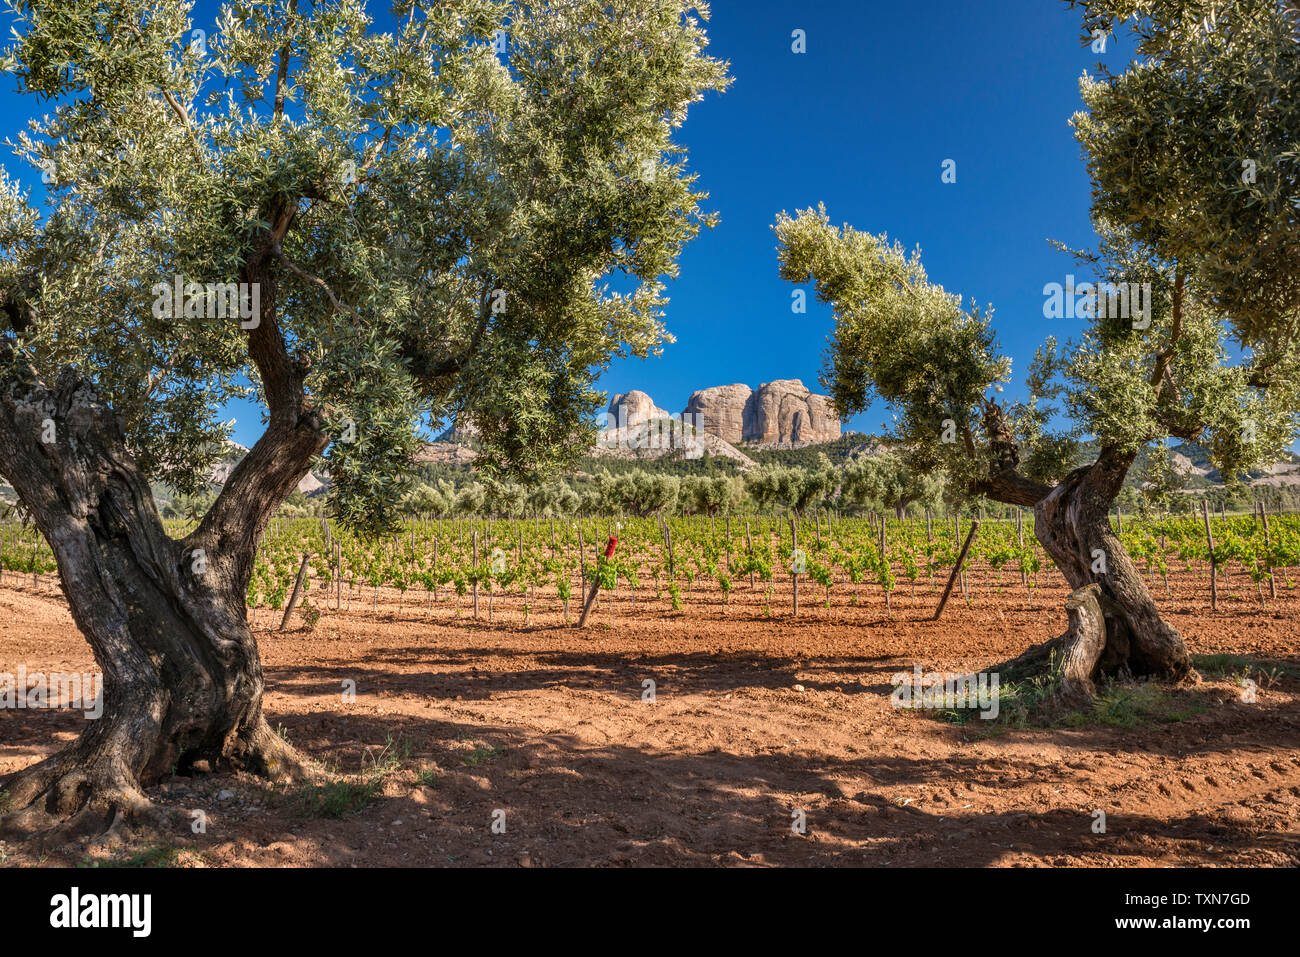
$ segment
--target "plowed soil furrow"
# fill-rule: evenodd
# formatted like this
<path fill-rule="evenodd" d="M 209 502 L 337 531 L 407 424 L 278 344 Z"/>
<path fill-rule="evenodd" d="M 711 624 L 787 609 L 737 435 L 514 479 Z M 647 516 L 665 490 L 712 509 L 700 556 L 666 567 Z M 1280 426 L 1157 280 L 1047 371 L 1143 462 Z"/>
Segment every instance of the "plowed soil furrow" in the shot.
<path fill-rule="evenodd" d="M 302 815 L 292 799 L 249 777 L 205 773 L 164 781 L 149 792 L 158 803 L 207 813 L 208 833 L 172 835 L 188 866 L 289 865 L 773 865 L 982 866 L 1294 865 L 1300 862 L 1300 699 L 1297 589 L 1284 588 L 1264 608 L 1243 576 L 1211 613 L 1204 577 L 1175 570 L 1172 597 L 1156 586 L 1156 600 L 1196 654 L 1244 656 L 1229 663 L 1155 713 L 1128 714 L 1122 701 L 1107 715 L 1041 726 L 989 726 L 976 717 L 961 725 L 890 706 L 891 676 L 901 670 L 972 671 L 991 666 L 1062 630 L 1063 585 L 1026 591 L 1017 578 L 975 571 L 969 603 L 958 594 L 939 623 L 930 620 L 937 597 L 926 584 L 897 591 L 888 615 L 878 589 L 840 587 L 802 592 L 800 618 L 790 616 L 788 580 L 775 582 L 771 599 L 739 582 L 726 604 L 716 589 L 696 587 L 680 612 L 649 593 L 603 595 L 587 629 L 569 627 L 555 596 L 534 596 L 527 619 L 518 596 L 501 596 L 474 621 L 469 599 L 435 601 L 381 590 L 376 609 L 370 588 L 340 612 L 320 593 L 311 600 L 324 613 L 312 631 L 298 619 L 285 634 L 265 630 L 278 614 L 254 610 L 265 664 L 268 716 L 301 750 L 346 774 L 371 766 L 387 746 L 403 760 L 372 804 L 336 820 Z M 94 671 L 93 661 L 52 580 L 6 575 L 0 586 L 0 671 Z M 0 710 L 0 773 L 24 767 L 72 739 L 85 719 L 70 711 Z M 64 864 L 121 852 L 93 845 L 56 850 L 43 860 Z M 36 848 L 10 842 L 2 857 L 10 865 L 41 861 Z M 344 682 L 356 682 L 356 701 L 344 700 Z M 1251 701 L 1239 679 L 1256 682 Z"/>

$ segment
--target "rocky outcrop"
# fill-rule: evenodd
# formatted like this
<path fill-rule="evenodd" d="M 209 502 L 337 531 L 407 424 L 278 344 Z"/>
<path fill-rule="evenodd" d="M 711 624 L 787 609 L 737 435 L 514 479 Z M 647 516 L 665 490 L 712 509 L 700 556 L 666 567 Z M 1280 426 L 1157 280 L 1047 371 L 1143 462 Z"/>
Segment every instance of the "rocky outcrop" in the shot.
<path fill-rule="evenodd" d="M 631 429 L 650 421 L 669 417 L 670 413 L 657 407 L 647 393 L 637 390 L 633 390 L 627 393 L 617 394 L 612 397 L 608 411 L 609 421 L 601 427 L 608 429 L 620 428 Z"/>
<path fill-rule="evenodd" d="M 708 455 L 732 458 L 743 468 L 753 467 L 754 463 L 730 444 L 702 428 L 695 418 L 672 414 L 656 406 L 650 396 L 637 390 L 613 396 L 607 413 L 599 421 L 597 442 L 591 453 L 593 457 L 642 460 L 652 460 L 667 456 L 681 456 L 687 459 L 696 459 Z"/>
<path fill-rule="evenodd" d="M 703 431 L 734 445 L 745 439 L 745 417 L 753 391 L 745 384 L 732 384 L 712 387 L 694 392 L 689 399 L 683 415 L 699 415 L 698 419 L 691 420 Z"/>
<path fill-rule="evenodd" d="M 841 437 L 842 431 L 840 419 L 835 413 L 828 397 L 809 392 L 806 398 L 809 409 L 809 426 L 813 435 L 812 441 L 820 442 L 825 441 L 833 441 Z"/>
<path fill-rule="evenodd" d="M 1175 452 L 1170 455 L 1171 465 L 1176 472 L 1182 475 L 1196 475 L 1202 477 L 1209 476 L 1212 470 L 1208 468 L 1196 466 L 1189 457 L 1181 453 Z"/>
<path fill-rule="evenodd" d="M 841 436 L 840 420 L 831 414 L 828 400 L 825 396 L 815 395 L 798 379 L 780 380 L 762 384 L 750 399 L 750 408 L 746 415 L 744 440 L 752 442 L 805 443 L 833 441 Z"/>
<path fill-rule="evenodd" d="M 755 467 L 757 463 L 729 443 L 705 431 L 682 426 L 675 422 L 671 431 L 648 423 L 624 429 L 613 429 L 602 432 L 589 454 L 594 458 L 645 461 L 651 461 L 666 457 L 678 457 L 686 459 L 700 459 L 706 455 L 733 460 L 743 471 Z"/>
<path fill-rule="evenodd" d="M 435 464 L 456 466 L 467 465 L 472 465 L 478 456 L 477 452 L 465 445 L 457 442 L 437 441 L 426 445 L 416 453 L 414 459 L 417 464 Z"/>
<path fill-rule="evenodd" d="M 668 419 L 681 422 L 688 432 L 696 429 L 731 446 L 742 442 L 768 445 L 802 445 L 833 441 L 841 437 L 841 424 L 826 396 L 814 394 L 798 379 L 763 382 L 756 391 L 741 383 L 711 387 L 693 392 L 680 418 L 657 406 L 649 394 L 639 390 L 613 394 L 606 412 L 597 424 L 600 432 L 632 432 L 655 423 L 664 428 Z M 474 437 L 474 429 L 469 423 L 456 423 L 434 440 L 440 443 L 463 442 Z"/>
<path fill-rule="evenodd" d="M 434 443 L 462 443 L 471 442 L 477 439 L 478 433 L 476 428 L 471 422 L 464 420 L 455 420 L 445 430 L 434 438 Z"/>
<path fill-rule="evenodd" d="M 799 379 L 764 382 L 756 391 L 742 384 L 713 387 L 692 393 L 684 413 L 700 415 L 698 422 L 703 430 L 730 443 L 747 442 L 770 444 L 803 444 L 833 441 L 841 436 L 841 423 L 833 411 L 828 398 L 811 392 Z"/>
<path fill-rule="evenodd" d="M 1265 475 L 1254 479 L 1249 483 L 1253 486 L 1268 486 L 1277 488 L 1300 485 L 1300 463 L 1277 463 L 1269 467 Z"/>

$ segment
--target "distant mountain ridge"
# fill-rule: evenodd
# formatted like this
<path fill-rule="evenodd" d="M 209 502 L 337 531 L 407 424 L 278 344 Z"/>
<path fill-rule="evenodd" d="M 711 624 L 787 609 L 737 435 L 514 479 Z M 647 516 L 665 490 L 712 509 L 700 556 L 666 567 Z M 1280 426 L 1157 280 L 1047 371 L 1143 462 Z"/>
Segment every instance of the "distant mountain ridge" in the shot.
<path fill-rule="evenodd" d="M 648 423 L 671 419 L 682 421 L 732 447 L 744 444 L 775 447 L 796 447 L 834 441 L 842 436 L 842 423 L 834 412 L 829 397 L 814 393 L 797 378 L 763 382 L 755 390 L 741 383 L 709 387 L 692 392 L 681 412 L 676 413 L 660 407 L 648 393 L 636 389 L 612 395 L 606 411 L 600 418 L 598 427 L 602 433 L 636 429 Z M 473 427 L 454 422 L 434 442 L 451 442 L 473 437 Z"/>
<path fill-rule="evenodd" d="M 788 404 L 784 440 L 742 443 L 740 449 L 708 429 L 710 421 L 718 430 L 734 434 L 734 415 L 731 426 L 719 425 L 719 419 L 682 420 L 658 407 L 646 393 L 635 390 L 612 397 L 611 409 L 597 445 L 590 450 L 590 459 L 642 463 L 651 467 L 659 460 L 710 458 L 730 461 L 731 467 L 744 472 L 767 464 L 814 466 L 823 452 L 836 464 L 880 453 L 885 447 L 876 438 L 860 433 L 840 431 L 838 419 L 826 432 L 834 431 L 835 438 L 820 441 L 788 438 L 792 431 L 800 436 L 808 434 Z M 1170 449 L 1173 465 L 1187 477 L 1187 491 L 1194 494 L 1223 486 L 1222 478 L 1210 463 L 1206 449 L 1194 443 L 1183 443 Z M 425 445 L 416 456 L 416 464 L 471 468 L 478 454 L 466 441 L 473 434 L 450 429 L 437 441 Z M 1300 456 L 1287 452 L 1280 461 L 1245 478 L 1249 486 L 1279 488 L 1300 487 Z M 734 385 L 693 392 L 692 401 L 701 414 L 707 408 L 720 417 L 725 409 L 742 411 L 764 387 L 745 395 L 735 390 L 725 402 L 693 401 L 705 392 L 715 397 Z M 209 476 L 211 483 L 222 485 L 249 449 L 231 441 Z M 329 475 L 324 472 L 307 474 L 297 486 L 298 491 L 311 497 L 328 491 Z M 1139 486 L 1148 450 L 1141 452 L 1125 483 Z M 1085 443 L 1080 452 L 1082 465 L 1097 453 L 1093 443 Z M 0 502 L 15 502 L 13 490 L 0 481 Z M 782 389 L 784 395 L 802 396 L 800 389 Z M 620 409 L 625 418 L 622 432 L 618 427 Z M 778 416 L 774 427 L 780 436 L 782 426 Z M 769 404 L 780 409 L 780 401 Z"/>
<path fill-rule="evenodd" d="M 796 449 L 839 440 L 843 434 L 840 419 L 834 414 L 829 398 L 812 392 L 798 378 L 761 383 L 757 389 L 738 383 L 695 390 L 680 414 L 660 407 L 649 394 L 638 389 L 614 394 L 598 423 L 598 440 L 590 451 L 590 458 L 644 461 L 654 461 L 667 456 L 695 459 L 707 456 L 729 460 L 744 471 L 758 465 L 748 452 L 775 449 Z M 465 443 L 474 439 L 473 426 L 455 422 L 422 452 L 422 461 L 462 464 L 474 457 L 462 450 Z"/>
<path fill-rule="evenodd" d="M 812 393 L 798 378 L 761 383 L 756 390 L 742 383 L 710 387 L 693 392 L 679 416 L 683 421 L 733 446 L 745 443 L 795 445 L 834 441 L 841 436 L 841 423 L 833 411 L 828 397 Z M 671 413 L 658 407 L 648 394 L 638 389 L 612 396 L 602 427 L 606 431 L 615 428 L 632 428 L 655 419 L 670 417 Z"/>

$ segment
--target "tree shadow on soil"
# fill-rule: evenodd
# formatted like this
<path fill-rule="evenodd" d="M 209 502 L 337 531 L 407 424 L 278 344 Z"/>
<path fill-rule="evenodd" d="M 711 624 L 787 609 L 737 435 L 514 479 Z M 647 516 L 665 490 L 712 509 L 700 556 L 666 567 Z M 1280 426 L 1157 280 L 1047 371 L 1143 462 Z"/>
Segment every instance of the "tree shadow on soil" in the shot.
<path fill-rule="evenodd" d="M 898 753 L 849 759 L 805 753 L 738 754 L 724 749 L 679 753 L 612 744 L 594 747 L 561 730 L 543 736 L 502 725 L 350 712 L 345 714 L 277 713 L 270 716 L 305 753 L 363 779 L 379 753 L 400 754 L 398 765 L 388 769 L 370 804 L 335 819 L 300 814 L 293 791 L 278 792 L 256 779 L 220 774 L 181 779 L 150 792 L 154 800 L 187 809 L 206 808 L 210 818 L 207 835 L 154 835 L 210 856 L 214 863 L 273 864 L 286 844 L 305 849 L 313 865 L 515 865 L 526 857 L 532 866 L 982 866 L 1022 863 L 1123 866 L 1154 862 L 1300 864 L 1293 821 L 1261 798 L 1246 820 L 1226 818 L 1215 802 L 1163 816 L 1151 813 L 1142 795 L 1108 787 L 1079 795 L 1075 808 L 1034 808 L 1034 792 L 1046 784 L 1079 784 L 1085 777 L 1062 778 L 1063 767 L 1031 755 L 929 757 Z M 1094 833 L 1095 810 L 1106 811 L 1106 833 Z M 504 811 L 506 834 L 491 832 L 496 811 Z M 805 833 L 791 830 L 802 811 Z"/>

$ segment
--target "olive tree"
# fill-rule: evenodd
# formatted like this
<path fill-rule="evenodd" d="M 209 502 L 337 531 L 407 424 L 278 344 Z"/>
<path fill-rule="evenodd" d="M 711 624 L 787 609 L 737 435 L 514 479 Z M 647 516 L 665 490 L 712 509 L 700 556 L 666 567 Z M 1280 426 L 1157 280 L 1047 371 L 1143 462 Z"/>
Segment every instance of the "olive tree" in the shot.
<path fill-rule="evenodd" d="M 581 506 L 581 496 L 566 482 L 562 480 L 553 482 L 536 484 L 528 489 L 526 497 L 526 507 L 533 515 L 541 517 L 565 517 L 575 514 Z"/>
<path fill-rule="evenodd" d="M 57 100 L 16 143 L 19 157 L 43 170 L 49 193 L 36 203 L 6 175 L 0 188 L 0 470 L 52 547 L 72 613 L 104 673 L 105 712 L 71 746 L 4 781 L 8 828 L 97 827 L 120 816 L 156 817 L 143 788 L 199 760 L 274 776 L 314 773 L 263 717 L 263 673 L 244 607 L 257 544 L 274 512 L 315 462 L 330 471 L 332 515 L 355 528 L 384 529 L 401 513 L 402 476 L 425 429 L 458 414 L 475 427 L 487 466 L 509 476 L 542 473 L 570 462 L 590 444 L 596 377 L 613 356 L 650 355 L 663 340 L 664 287 L 684 243 L 710 221 L 674 136 L 692 103 L 726 84 L 726 66 L 705 54 L 707 7 L 668 0 L 398 0 L 378 24 L 362 0 L 243 2 L 222 7 L 214 30 L 195 33 L 189 3 L 165 0 L 12 0 L 14 38 L 0 64 L 34 101 Z M 178 541 L 167 535 L 150 490 L 151 479 L 190 494 L 199 489 L 227 439 L 222 404 L 247 393 L 266 407 L 266 428 L 194 530 Z"/>
<path fill-rule="evenodd" d="M 616 475 L 604 472 L 598 476 L 600 500 L 598 513 L 605 514 L 623 512 L 643 517 L 664 512 L 670 512 L 677 506 L 682 485 L 679 477 L 638 469 Z"/>
<path fill-rule="evenodd" d="M 997 347 L 989 310 L 964 308 L 959 297 L 928 281 L 920 257 L 883 237 L 831 225 L 824 210 L 805 210 L 793 218 L 782 214 L 777 221 L 781 275 L 792 282 L 815 282 L 818 297 L 834 307 L 835 323 L 824 380 L 838 409 L 852 415 L 880 397 L 895 411 L 894 439 L 912 470 L 946 472 L 957 489 L 1001 503 L 1035 508 L 1035 535 L 1071 586 L 1070 627 L 1061 637 L 1036 649 L 1020 665 L 1037 665 L 1055 654 L 1062 663 L 1062 691 L 1069 697 L 1089 697 L 1098 676 L 1123 671 L 1181 681 L 1194 673 L 1179 631 L 1162 619 L 1141 577 L 1109 523 L 1109 512 L 1137 455 L 1152 441 L 1171 435 L 1205 444 L 1225 475 L 1274 457 L 1296 435 L 1300 352 L 1293 344 L 1283 358 L 1271 352 L 1272 375 L 1258 382 L 1259 356 L 1229 349 L 1230 326 L 1179 266 L 1161 263 L 1127 232 L 1098 221 L 1103 246 L 1088 259 L 1104 281 L 1150 283 L 1149 310 L 1138 319 L 1098 305 L 1082 338 L 1061 348 L 1050 338 L 1029 366 L 1027 399 L 1013 403 L 999 397 L 1011 374 L 1011 361 Z M 1073 469 L 1084 436 L 1100 444 L 1095 461 Z M 1059 411 L 1068 414 L 1065 426 L 1053 429 Z"/>
<path fill-rule="evenodd" d="M 942 474 L 930 471 L 918 471 L 912 468 L 904 457 L 894 452 L 881 452 L 874 455 L 864 455 L 846 465 L 841 471 L 841 500 L 852 505 L 894 510 L 897 519 L 904 519 L 908 505 L 919 502 L 926 508 L 937 507 L 943 500 L 945 482 Z"/>
<path fill-rule="evenodd" d="M 688 476 L 681 481 L 681 502 L 683 509 L 707 516 L 711 518 L 722 512 L 729 512 L 740 506 L 744 499 L 745 491 L 743 479 L 738 476 L 706 476 Z"/>
<path fill-rule="evenodd" d="M 1149 450 L 1141 470 L 1135 505 L 1146 514 L 1158 508 L 1167 511 L 1175 508 L 1181 500 L 1186 501 L 1189 471 L 1176 462 L 1166 440 L 1162 440 Z"/>
<path fill-rule="evenodd" d="M 426 514 L 443 515 L 449 512 L 451 507 L 449 501 L 438 488 L 421 482 L 405 494 L 402 500 L 403 513 L 410 515 Z"/>
<path fill-rule="evenodd" d="M 454 515 L 462 517 L 469 517 L 481 514 L 488 505 L 488 493 L 484 482 L 471 481 L 463 484 L 455 492 L 454 497 L 449 497 L 448 502 Z"/>
<path fill-rule="evenodd" d="M 839 478 L 825 453 L 820 453 L 817 468 L 767 466 L 745 476 L 745 489 L 760 508 L 783 506 L 800 516 L 809 509 L 821 507 L 839 488 Z"/>
<path fill-rule="evenodd" d="M 484 489 L 486 510 L 492 515 L 505 517 L 518 516 L 524 511 L 526 499 L 526 489 L 518 483 L 487 476 L 482 483 Z"/>
<path fill-rule="evenodd" d="M 1098 216 L 1127 227 L 1162 259 L 1196 275 L 1199 291 L 1230 320 L 1232 331 L 1259 354 L 1252 373 L 1261 378 L 1287 357 L 1289 343 L 1300 337 L 1300 222 L 1296 215 L 1300 186 L 1300 2 L 1292 0 L 1074 0 L 1082 12 L 1084 37 L 1128 27 L 1141 60 L 1117 75 L 1100 65 L 1098 76 L 1085 76 L 1080 87 L 1087 110 L 1073 119 L 1093 181 L 1094 210 Z"/>
<path fill-rule="evenodd" d="M 1103 282 L 1084 298 L 1087 330 L 1062 348 L 1051 338 L 1029 366 L 1027 399 L 1009 403 L 998 396 L 1011 375 L 1011 361 L 998 350 L 989 310 L 963 307 L 960 298 L 929 282 L 920 259 L 884 237 L 830 225 L 824 209 L 777 218 L 781 275 L 792 282 L 815 281 L 819 298 L 833 305 L 837 320 L 824 377 L 842 414 L 861 410 L 877 395 L 898 412 L 896 434 L 915 468 L 946 470 L 958 488 L 996 501 L 1035 508 L 1035 534 L 1075 592 L 1067 606 L 1071 623 L 1065 634 L 1026 653 L 1016 664 L 1032 668 L 1059 656 L 1062 694 L 1086 699 L 1098 677 L 1124 672 L 1179 681 L 1195 675 L 1180 632 L 1164 621 L 1109 522 L 1109 512 L 1135 459 L 1148 444 L 1171 439 L 1199 442 L 1228 480 L 1281 454 L 1300 427 L 1300 229 L 1294 211 L 1300 203 L 1300 174 L 1293 149 L 1300 129 L 1300 58 L 1296 3 L 1252 0 L 1225 5 L 1204 0 L 1082 0 L 1085 35 L 1127 24 L 1136 34 L 1140 58 L 1120 74 L 1084 78 L 1080 87 L 1088 110 L 1073 119 L 1092 179 L 1097 251 L 1079 255 Z M 1099 450 L 1091 462 L 1076 468 L 1080 438 L 1093 438 Z M 1052 427 L 1063 411 L 1067 426 Z"/>

